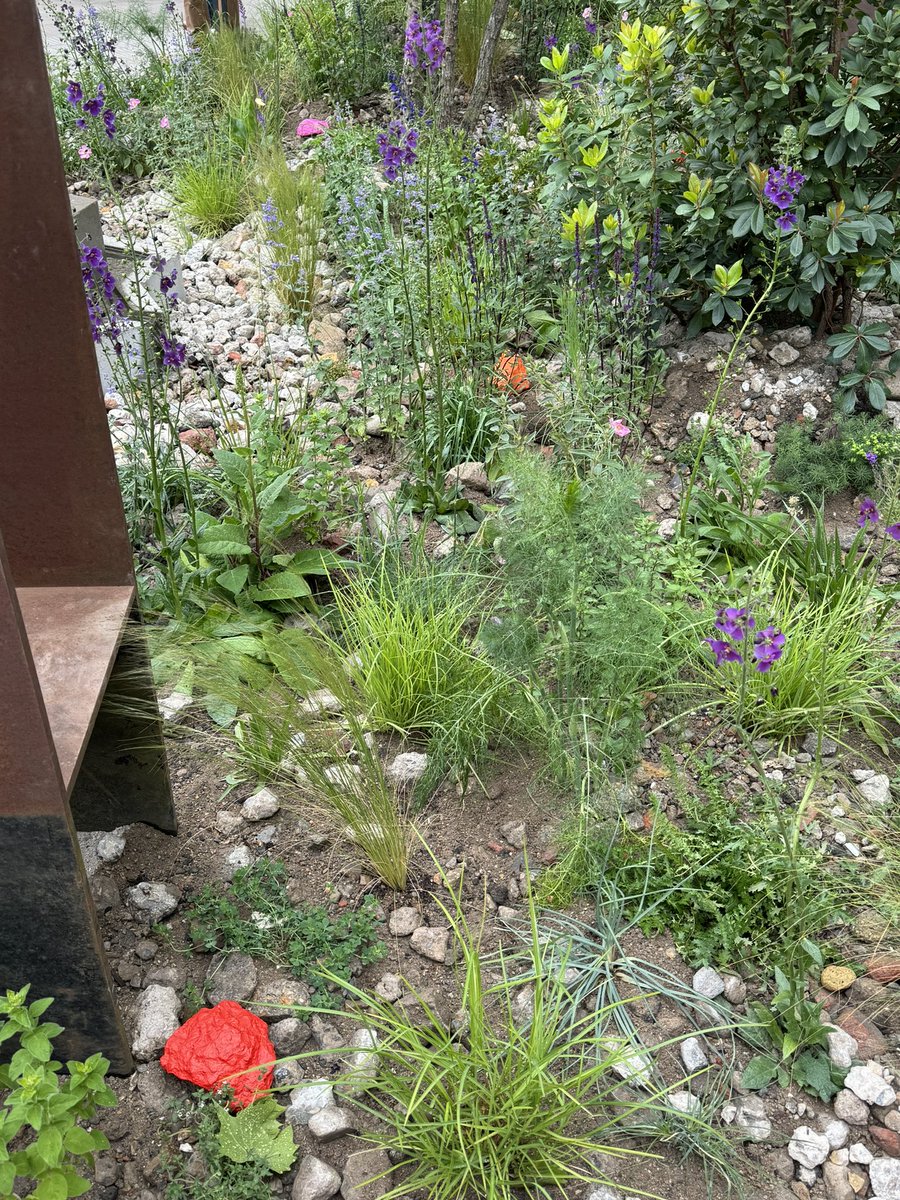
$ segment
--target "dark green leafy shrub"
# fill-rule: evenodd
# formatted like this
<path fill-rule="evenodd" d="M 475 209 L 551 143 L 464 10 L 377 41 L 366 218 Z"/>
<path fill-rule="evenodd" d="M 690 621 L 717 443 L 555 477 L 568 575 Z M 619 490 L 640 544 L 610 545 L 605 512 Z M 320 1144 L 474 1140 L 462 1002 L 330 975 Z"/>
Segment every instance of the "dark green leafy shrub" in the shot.
<path fill-rule="evenodd" d="M 378 937 L 379 922 L 375 915 L 376 904 L 370 896 L 358 909 L 333 913 L 323 906 L 293 905 L 286 894 L 287 871 L 283 863 L 262 860 L 252 866 L 237 871 L 229 889 L 205 885 L 185 915 L 195 943 L 204 950 L 238 951 L 289 967 L 295 976 L 313 987 L 311 1003 L 326 1006 L 336 1003 L 323 984 L 322 971 L 326 970 L 341 979 L 349 981 L 355 969 L 376 962 L 384 955 L 384 946 Z"/>
<path fill-rule="evenodd" d="M 765 796 L 757 810 L 744 819 L 736 801 L 729 798 L 709 766 L 700 771 L 703 796 L 692 794 L 673 771 L 675 792 L 683 814 L 683 826 L 674 822 L 657 806 L 649 835 L 624 832 L 612 851 L 610 867 L 618 867 L 617 884 L 625 896 L 627 907 L 647 936 L 669 931 L 680 952 L 692 963 L 734 964 L 768 954 L 779 941 L 791 942 L 834 922 L 836 898 L 828 876 L 822 869 L 822 854 L 796 841 L 790 821 L 775 797 Z"/>

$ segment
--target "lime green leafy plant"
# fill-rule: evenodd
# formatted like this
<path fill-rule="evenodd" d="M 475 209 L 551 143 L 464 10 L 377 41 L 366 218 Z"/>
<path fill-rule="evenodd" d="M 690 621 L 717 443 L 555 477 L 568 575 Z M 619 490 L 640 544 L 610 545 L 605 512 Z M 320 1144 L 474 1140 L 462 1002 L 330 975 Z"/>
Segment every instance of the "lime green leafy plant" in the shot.
<path fill-rule="evenodd" d="M 216 1111 L 220 1124 L 220 1146 L 223 1156 L 235 1163 L 262 1162 L 274 1173 L 282 1173 L 288 1170 L 296 1158 L 297 1148 L 294 1142 L 292 1129 L 281 1124 L 279 1119 L 286 1109 L 270 1097 L 257 1100 L 233 1115 L 220 1106 Z"/>
<path fill-rule="evenodd" d="M 61 1075 L 62 1064 L 52 1059 L 52 1041 L 63 1031 L 60 1025 L 39 1020 L 53 1002 L 50 998 L 27 1003 L 28 986 L 17 992 L 9 989 L 0 1001 L 0 1044 L 16 1037 L 19 1045 L 8 1062 L 0 1066 L 0 1092 L 5 1093 L 0 1104 L 0 1196 L 11 1197 L 16 1179 L 26 1179 L 30 1190 L 20 1193 L 36 1200 L 62 1200 L 83 1195 L 92 1185 L 79 1171 L 92 1166 L 94 1152 L 108 1148 L 108 1139 L 99 1131 L 85 1129 L 81 1123 L 94 1121 L 99 1107 L 115 1107 L 116 1098 L 104 1079 L 110 1063 L 98 1053 L 84 1061 L 67 1061 L 65 1075 Z"/>

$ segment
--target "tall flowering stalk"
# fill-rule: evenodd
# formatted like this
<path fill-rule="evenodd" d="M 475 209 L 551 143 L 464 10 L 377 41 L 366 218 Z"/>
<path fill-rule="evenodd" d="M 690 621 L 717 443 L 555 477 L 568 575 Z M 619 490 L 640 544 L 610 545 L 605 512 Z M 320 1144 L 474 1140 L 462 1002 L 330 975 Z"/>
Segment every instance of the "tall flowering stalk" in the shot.
<path fill-rule="evenodd" d="M 415 10 L 411 15 L 405 31 L 404 52 L 404 60 L 414 68 L 423 68 L 428 75 L 434 74 L 442 64 L 446 51 L 441 20 L 424 20 Z"/>

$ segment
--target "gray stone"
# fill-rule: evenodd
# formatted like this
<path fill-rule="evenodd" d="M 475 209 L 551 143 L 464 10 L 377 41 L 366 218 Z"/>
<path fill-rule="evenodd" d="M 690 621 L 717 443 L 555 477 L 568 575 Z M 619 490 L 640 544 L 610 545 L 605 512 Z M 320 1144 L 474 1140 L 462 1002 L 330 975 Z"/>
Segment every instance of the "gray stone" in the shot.
<path fill-rule="evenodd" d="M 687 1091 L 676 1091 L 668 1094 L 665 1099 L 668 1106 L 676 1111 L 693 1116 L 699 1116 L 702 1107 L 700 1098 Z"/>
<path fill-rule="evenodd" d="M 127 898 L 129 903 L 140 912 L 148 923 L 155 924 L 174 913 L 179 903 L 180 895 L 171 885 L 161 882 L 145 881 L 127 889 Z"/>
<path fill-rule="evenodd" d="M 829 1139 L 825 1134 L 815 1131 L 808 1126 L 800 1126 L 795 1129 L 788 1143 L 788 1152 L 792 1159 L 802 1167 L 813 1169 L 823 1163 L 827 1158 L 830 1150 Z"/>
<path fill-rule="evenodd" d="M 843 1120 L 836 1119 L 827 1123 L 824 1129 L 824 1133 L 832 1150 L 838 1150 L 846 1146 L 849 1139 L 850 1128 Z"/>
<path fill-rule="evenodd" d="M 724 978 L 724 995 L 726 1000 L 735 1005 L 743 1004 L 746 999 L 747 993 L 747 988 L 744 982 L 739 976 L 733 975 L 726 975 Z"/>
<path fill-rule="evenodd" d="M 510 821 L 505 823 L 501 827 L 501 832 L 506 841 L 515 848 L 520 850 L 524 849 L 526 842 L 526 827 L 524 822 L 520 821 Z"/>
<path fill-rule="evenodd" d="M 214 1005 L 226 1000 L 241 1002 L 250 997 L 257 985 L 257 970 L 252 958 L 243 953 L 215 954 L 207 972 L 206 981 L 209 986 L 208 995 L 210 1005 Z"/>
<path fill-rule="evenodd" d="M 317 1013 L 311 1018 L 311 1024 L 313 1039 L 318 1047 L 325 1050 L 335 1050 L 341 1048 L 345 1045 L 344 1038 L 334 1023 L 327 1020 Z"/>
<path fill-rule="evenodd" d="M 838 1027 L 831 1027 L 827 1033 L 829 1058 L 834 1065 L 840 1068 L 850 1068 L 858 1052 L 858 1042 L 849 1033 Z"/>
<path fill-rule="evenodd" d="M 586 1194 L 585 1200 L 623 1200 L 623 1194 L 618 1190 L 605 1184 L 590 1189 Z"/>
<path fill-rule="evenodd" d="M 402 981 L 400 976 L 392 973 L 386 973 L 376 985 L 374 989 L 375 993 L 383 999 L 391 1003 L 400 999 L 403 993 Z"/>
<path fill-rule="evenodd" d="M 130 827 L 126 826 L 103 834 L 98 840 L 96 850 L 101 861 L 108 863 L 116 863 L 122 856 L 126 846 L 125 832 Z"/>
<path fill-rule="evenodd" d="M 270 1024 L 269 1033 L 270 1039 L 278 1057 L 295 1055 L 302 1052 L 311 1035 L 310 1026 L 305 1022 L 293 1017 L 288 1017 Z"/>
<path fill-rule="evenodd" d="M 823 1166 L 823 1179 L 827 1200 L 856 1200 L 856 1194 L 850 1182 L 848 1169 L 846 1165 L 828 1161 Z"/>
<path fill-rule="evenodd" d="M 290 1092 L 290 1102 L 285 1114 L 285 1120 L 292 1125 L 308 1125 L 310 1119 L 314 1114 L 327 1107 L 334 1105 L 333 1089 L 329 1081 L 322 1079 L 307 1081 Z"/>
<path fill-rule="evenodd" d="M 397 755 L 387 767 L 385 773 L 387 777 L 400 786 L 413 784 L 425 775 L 428 765 L 428 757 L 425 753 L 413 752 L 405 752 Z"/>
<path fill-rule="evenodd" d="M 803 751 L 813 756 L 816 755 L 818 748 L 818 738 L 816 733 L 810 732 L 805 737 L 802 744 Z M 823 736 L 821 746 L 822 757 L 833 757 L 837 752 L 837 744 L 833 739 Z"/>
<path fill-rule="evenodd" d="M 710 418 L 707 412 L 695 411 L 688 419 L 686 428 L 689 435 L 698 436 L 709 427 Z"/>
<path fill-rule="evenodd" d="M 241 812 L 244 819 L 251 822 L 267 820 L 275 815 L 280 809 L 280 802 L 275 794 L 268 788 L 264 787 L 244 801 L 241 807 Z"/>
<path fill-rule="evenodd" d="M 769 352 L 769 358 L 779 365 L 783 367 L 790 365 L 798 360 L 800 356 L 798 350 L 785 341 L 776 344 Z"/>
<path fill-rule="evenodd" d="M 893 1104 L 896 1099 L 896 1094 L 894 1090 L 885 1080 L 881 1074 L 867 1066 L 857 1065 L 850 1069 L 844 1081 L 844 1087 L 849 1090 L 865 1103 L 870 1105 L 887 1106 Z"/>
<path fill-rule="evenodd" d="M 137 1067 L 134 1078 L 141 1101 L 149 1113 L 157 1117 L 163 1117 L 171 1113 L 173 1100 L 179 1095 L 185 1092 L 187 1085 L 183 1084 L 173 1076 L 164 1071 L 155 1060 Z"/>
<path fill-rule="evenodd" d="M 772 1132 L 772 1124 L 765 1111 L 765 1104 L 760 1096 L 746 1096 L 740 1098 L 735 1116 L 734 1123 L 742 1132 L 743 1140 L 757 1142 L 765 1142 L 770 1139 Z"/>
<path fill-rule="evenodd" d="M 343 1200 L 379 1200 L 391 1188 L 390 1175 L 393 1166 L 386 1152 L 378 1149 L 370 1149 L 356 1152 L 350 1155 L 345 1165 L 341 1193 Z"/>
<path fill-rule="evenodd" d="M 337 1106 L 331 1105 L 319 1110 L 310 1117 L 308 1125 L 309 1133 L 319 1142 L 325 1144 L 357 1131 L 357 1127 L 351 1115 L 347 1110 Z"/>
<path fill-rule="evenodd" d="M 168 1039 L 179 1027 L 180 1001 L 175 989 L 152 983 L 142 994 L 137 1007 L 134 1036 L 132 1047 L 133 1055 L 140 1061 L 147 1061 L 163 1050 Z"/>
<path fill-rule="evenodd" d="M 691 1037 L 683 1040 L 680 1044 L 679 1050 L 681 1059 L 686 1071 L 692 1074 L 708 1067 L 708 1060 L 701 1041 L 698 1037 Z"/>
<path fill-rule="evenodd" d="M 881 806 L 888 804 L 891 800 L 890 779 L 886 774 L 874 774 L 870 778 L 860 782 L 858 786 L 860 792 L 865 799 L 871 803 Z"/>
<path fill-rule="evenodd" d="M 260 983 L 253 995 L 252 1007 L 254 1012 L 268 1022 L 280 1021 L 295 1014 L 292 1010 L 309 1006 L 310 993 L 305 984 L 290 978 L 279 978 L 275 977 Z"/>
<path fill-rule="evenodd" d="M 707 998 L 713 999 L 724 993 L 725 987 L 724 981 L 717 971 L 707 966 L 699 969 L 693 976 L 692 986 L 698 994 Z"/>
<path fill-rule="evenodd" d="M 241 844 L 229 852 L 225 857 L 222 874 L 225 880 L 230 881 L 234 876 L 237 870 L 249 867 L 253 864 L 254 858 L 252 851 L 246 845 Z"/>
<path fill-rule="evenodd" d="M 447 962 L 447 957 L 450 935 L 449 929 L 441 927 L 431 927 L 421 926 L 413 931 L 410 942 L 413 949 L 421 956 L 435 962 L 442 963 Z"/>
<path fill-rule="evenodd" d="M 807 347 L 812 344 L 813 330 L 808 326 L 803 325 L 787 329 L 782 331 L 784 339 L 792 346 L 799 349 Z"/>
<path fill-rule="evenodd" d="M 243 822 L 240 813 L 229 809 L 223 809 L 216 812 L 215 823 L 215 827 L 217 831 L 225 837 L 229 837 L 243 826 Z"/>
<path fill-rule="evenodd" d="M 445 479 L 445 485 L 450 488 L 457 484 L 461 486 L 466 486 L 486 494 L 490 494 L 490 483 L 484 463 L 475 461 L 469 461 L 457 465 L 447 472 Z"/>
<path fill-rule="evenodd" d="M 674 537 L 678 523 L 677 519 L 669 517 L 660 521 L 657 528 L 660 538 L 667 541 Z"/>
<path fill-rule="evenodd" d="M 339 1191 L 341 1184 L 341 1176 L 333 1167 L 315 1156 L 307 1154 L 301 1160 L 293 1183 L 291 1195 L 292 1200 L 328 1200 Z"/>
<path fill-rule="evenodd" d="M 864 1126 L 868 1124 L 869 1112 L 867 1105 L 852 1092 L 845 1088 L 838 1092 L 833 1103 L 834 1112 L 837 1117 L 852 1126 Z"/>
<path fill-rule="evenodd" d="M 849 1151 L 849 1161 L 857 1164 L 868 1165 L 873 1159 L 874 1155 L 864 1144 L 857 1142 L 850 1146 Z"/>
<path fill-rule="evenodd" d="M 875 1194 L 874 1200 L 900 1200 L 900 1159 L 885 1157 L 874 1157 L 868 1168 L 871 1185 Z"/>

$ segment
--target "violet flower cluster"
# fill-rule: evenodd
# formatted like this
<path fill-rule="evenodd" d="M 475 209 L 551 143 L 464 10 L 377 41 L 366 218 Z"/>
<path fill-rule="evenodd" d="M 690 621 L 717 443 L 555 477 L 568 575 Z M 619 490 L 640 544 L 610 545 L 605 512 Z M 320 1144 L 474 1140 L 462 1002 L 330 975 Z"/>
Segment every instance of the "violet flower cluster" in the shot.
<path fill-rule="evenodd" d="M 418 12 L 414 11 L 410 17 L 405 33 L 404 54 L 405 61 L 415 68 L 423 67 L 428 74 L 432 74 L 440 67 L 446 52 L 446 47 L 442 37 L 442 26 L 440 20 L 423 20 Z"/>
<path fill-rule="evenodd" d="M 164 334 L 160 334 L 159 339 L 163 367 L 178 369 L 185 365 L 187 350 L 185 345 L 174 340 Z"/>
<path fill-rule="evenodd" d="M 882 517 L 876 504 L 871 498 L 864 498 L 860 504 L 858 522 L 860 528 L 872 533 Z M 900 522 L 885 527 L 885 534 L 895 541 L 900 541 Z"/>
<path fill-rule="evenodd" d="M 704 639 L 714 655 L 717 668 L 724 663 L 744 664 L 744 656 L 738 647 L 753 640 L 751 653 L 756 671 L 763 674 L 769 672 L 771 668 L 782 656 L 786 640 L 785 635 L 772 624 L 757 631 L 755 621 L 746 608 L 727 607 L 718 610 L 714 628 L 720 636 Z"/>
<path fill-rule="evenodd" d="M 416 161 L 417 156 L 418 134 L 416 130 L 408 127 L 399 118 L 390 122 L 386 131 L 378 135 L 377 142 L 378 148 L 384 167 L 384 174 L 388 181 L 394 182 L 403 167 L 412 166 Z"/>
<path fill-rule="evenodd" d="M 797 222 L 797 215 L 790 210 L 795 203 L 798 194 L 806 179 L 805 174 L 781 164 L 777 167 L 768 168 L 764 196 L 780 211 L 780 215 L 775 219 L 775 223 L 782 232 L 789 232 Z"/>
<path fill-rule="evenodd" d="M 101 118 L 106 135 L 111 141 L 114 137 L 116 132 L 114 111 L 105 105 L 105 88 L 102 82 L 98 84 L 96 95 L 89 99 L 85 99 L 82 87 L 77 81 L 69 80 L 66 89 L 66 99 L 76 110 L 80 109 L 82 115 L 76 119 L 76 126 L 81 129 L 87 128 L 87 122 L 86 117 Z"/>
<path fill-rule="evenodd" d="M 109 339 L 116 354 L 121 356 L 123 352 L 123 330 L 120 321 L 126 310 L 123 300 L 116 293 L 116 282 L 100 247 L 86 245 L 81 248 L 82 275 L 93 341 L 99 343 L 105 336 Z"/>

